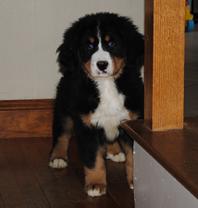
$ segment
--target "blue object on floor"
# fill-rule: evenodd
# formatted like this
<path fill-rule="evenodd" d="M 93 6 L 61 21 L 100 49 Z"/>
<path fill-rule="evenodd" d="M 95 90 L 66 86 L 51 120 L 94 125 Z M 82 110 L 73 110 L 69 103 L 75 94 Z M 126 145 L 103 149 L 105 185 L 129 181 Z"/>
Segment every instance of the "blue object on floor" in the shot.
<path fill-rule="evenodd" d="M 188 20 L 187 23 L 187 32 L 191 32 L 195 27 L 194 21 L 192 20 Z"/>

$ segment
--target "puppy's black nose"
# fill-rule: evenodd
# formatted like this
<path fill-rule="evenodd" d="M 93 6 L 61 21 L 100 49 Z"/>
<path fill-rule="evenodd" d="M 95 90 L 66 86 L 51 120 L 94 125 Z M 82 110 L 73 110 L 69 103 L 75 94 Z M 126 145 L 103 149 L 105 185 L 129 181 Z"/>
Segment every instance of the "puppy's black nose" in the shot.
<path fill-rule="evenodd" d="M 108 62 L 106 61 L 98 61 L 97 64 L 98 69 L 103 72 L 105 71 L 105 70 L 108 66 Z"/>

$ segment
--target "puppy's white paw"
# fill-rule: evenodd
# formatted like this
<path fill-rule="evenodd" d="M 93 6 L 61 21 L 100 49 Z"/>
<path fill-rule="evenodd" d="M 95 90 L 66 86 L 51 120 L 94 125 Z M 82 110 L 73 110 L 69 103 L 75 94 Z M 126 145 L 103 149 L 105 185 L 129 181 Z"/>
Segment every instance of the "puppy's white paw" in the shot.
<path fill-rule="evenodd" d="M 86 189 L 88 195 L 92 197 L 98 197 L 103 195 L 106 194 L 106 186 L 102 184 L 97 184 L 99 185 L 89 185 Z"/>
<path fill-rule="evenodd" d="M 87 191 L 87 194 L 92 197 L 95 197 L 103 195 L 103 193 L 101 193 L 99 189 L 91 189 Z"/>
<path fill-rule="evenodd" d="M 124 162 L 126 159 L 125 154 L 122 152 L 119 153 L 115 155 L 111 154 L 112 153 L 107 153 L 106 159 L 109 159 L 115 162 Z"/>
<path fill-rule="evenodd" d="M 133 190 L 134 188 L 133 184 L 131 184 L 130 183 L 129 188 Z"/>
<path fill-rule="evenodd" d="M 68 165 L 66 160 L 60 158 L 56 158 L 54 159 L 49 162 L 49 166 L 52 168 L 59 169 L 67 167 Z"/>

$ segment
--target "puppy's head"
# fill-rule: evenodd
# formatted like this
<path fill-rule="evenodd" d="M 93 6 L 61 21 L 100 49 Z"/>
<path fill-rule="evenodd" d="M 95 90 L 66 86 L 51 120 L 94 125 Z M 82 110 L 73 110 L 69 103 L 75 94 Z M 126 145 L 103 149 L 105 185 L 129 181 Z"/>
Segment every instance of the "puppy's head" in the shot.
<path fill-rule="evenodd" d="M 115 14 L 105 13 L 100 13 L 92 15 L 88 15 L 80 19 L 71 26 L 66 32 L 64 36 L 63 44 L 59 47 L 58 52 L 59 52 L 58 61 L 60 65 L 60 69 L 62 73 L 69 72 L 71 73 L 77 70 L 83 70 L 87 75 L 93 79 L 109 77 L 119 77 L 119 76 L 127 65 L 135 63 L 137 58 L 143 54 L 143 40 L 142 36 L 138 33 L 136 28 L 130 20 L 125 17 L 121 17 Z"/>

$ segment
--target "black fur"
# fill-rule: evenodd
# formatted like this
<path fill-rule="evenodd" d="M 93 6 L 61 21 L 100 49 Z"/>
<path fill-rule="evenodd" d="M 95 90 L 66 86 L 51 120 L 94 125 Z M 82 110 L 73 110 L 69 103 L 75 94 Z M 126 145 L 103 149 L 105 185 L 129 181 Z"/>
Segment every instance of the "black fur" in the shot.
<path fill-rule="evenodd" d="M 89 78 L 83 69 L 82 64 L 90 58 L 89 52 L 84 50 L 83 43 L 84 45 L 83 38 L 92 33 L 96 33 L 98 26 L 103 33 L 107 32 L 117 35 L 119 42 L 117 49 L 111 53 L 120 57 L 124 57 L 125 61 L 125 66 L 123 72 L 120 77 L 115 80 L 116 86 L 121 93 L 125 95 L 125 107 L 129 110 L 138 112 L 141 118 L 143 115 L 143 84 L 140 75 L 140 69 L 143 64 L 144 43 L 142 35 L 137 30 L 137 29 L 129 19 L 125 17 L 121 17 L 115 14 L 105 13 L 100 13 L 93 15 L 88 15 L 80 19 L 71 26 L 65 33 L 62 45 L 57 49 L 58 55 L 58 62 L 60 66 L 60 72 L 62 73 L 62 77 L 58 85 L 54 111 L 53 134 L 53 146 L 56 144 L 58 139 L 65 130 L 64 126 L 65 119 L 69 117 L 74 121 L 74 130 L 78 143 L 80 156 L 84 165 L 90 168 L 94 166 L 96 153 L 99 146 L 104 146 L 107 142 L 103 128 L 93 127 L 89 127 L 84 124 L 80 118 L 80 115 L 92 112 L 96 109 L 100 101 L 97 88 L 93 80 Z M 121 130 L 120 134 L 124 134 Z"/>

